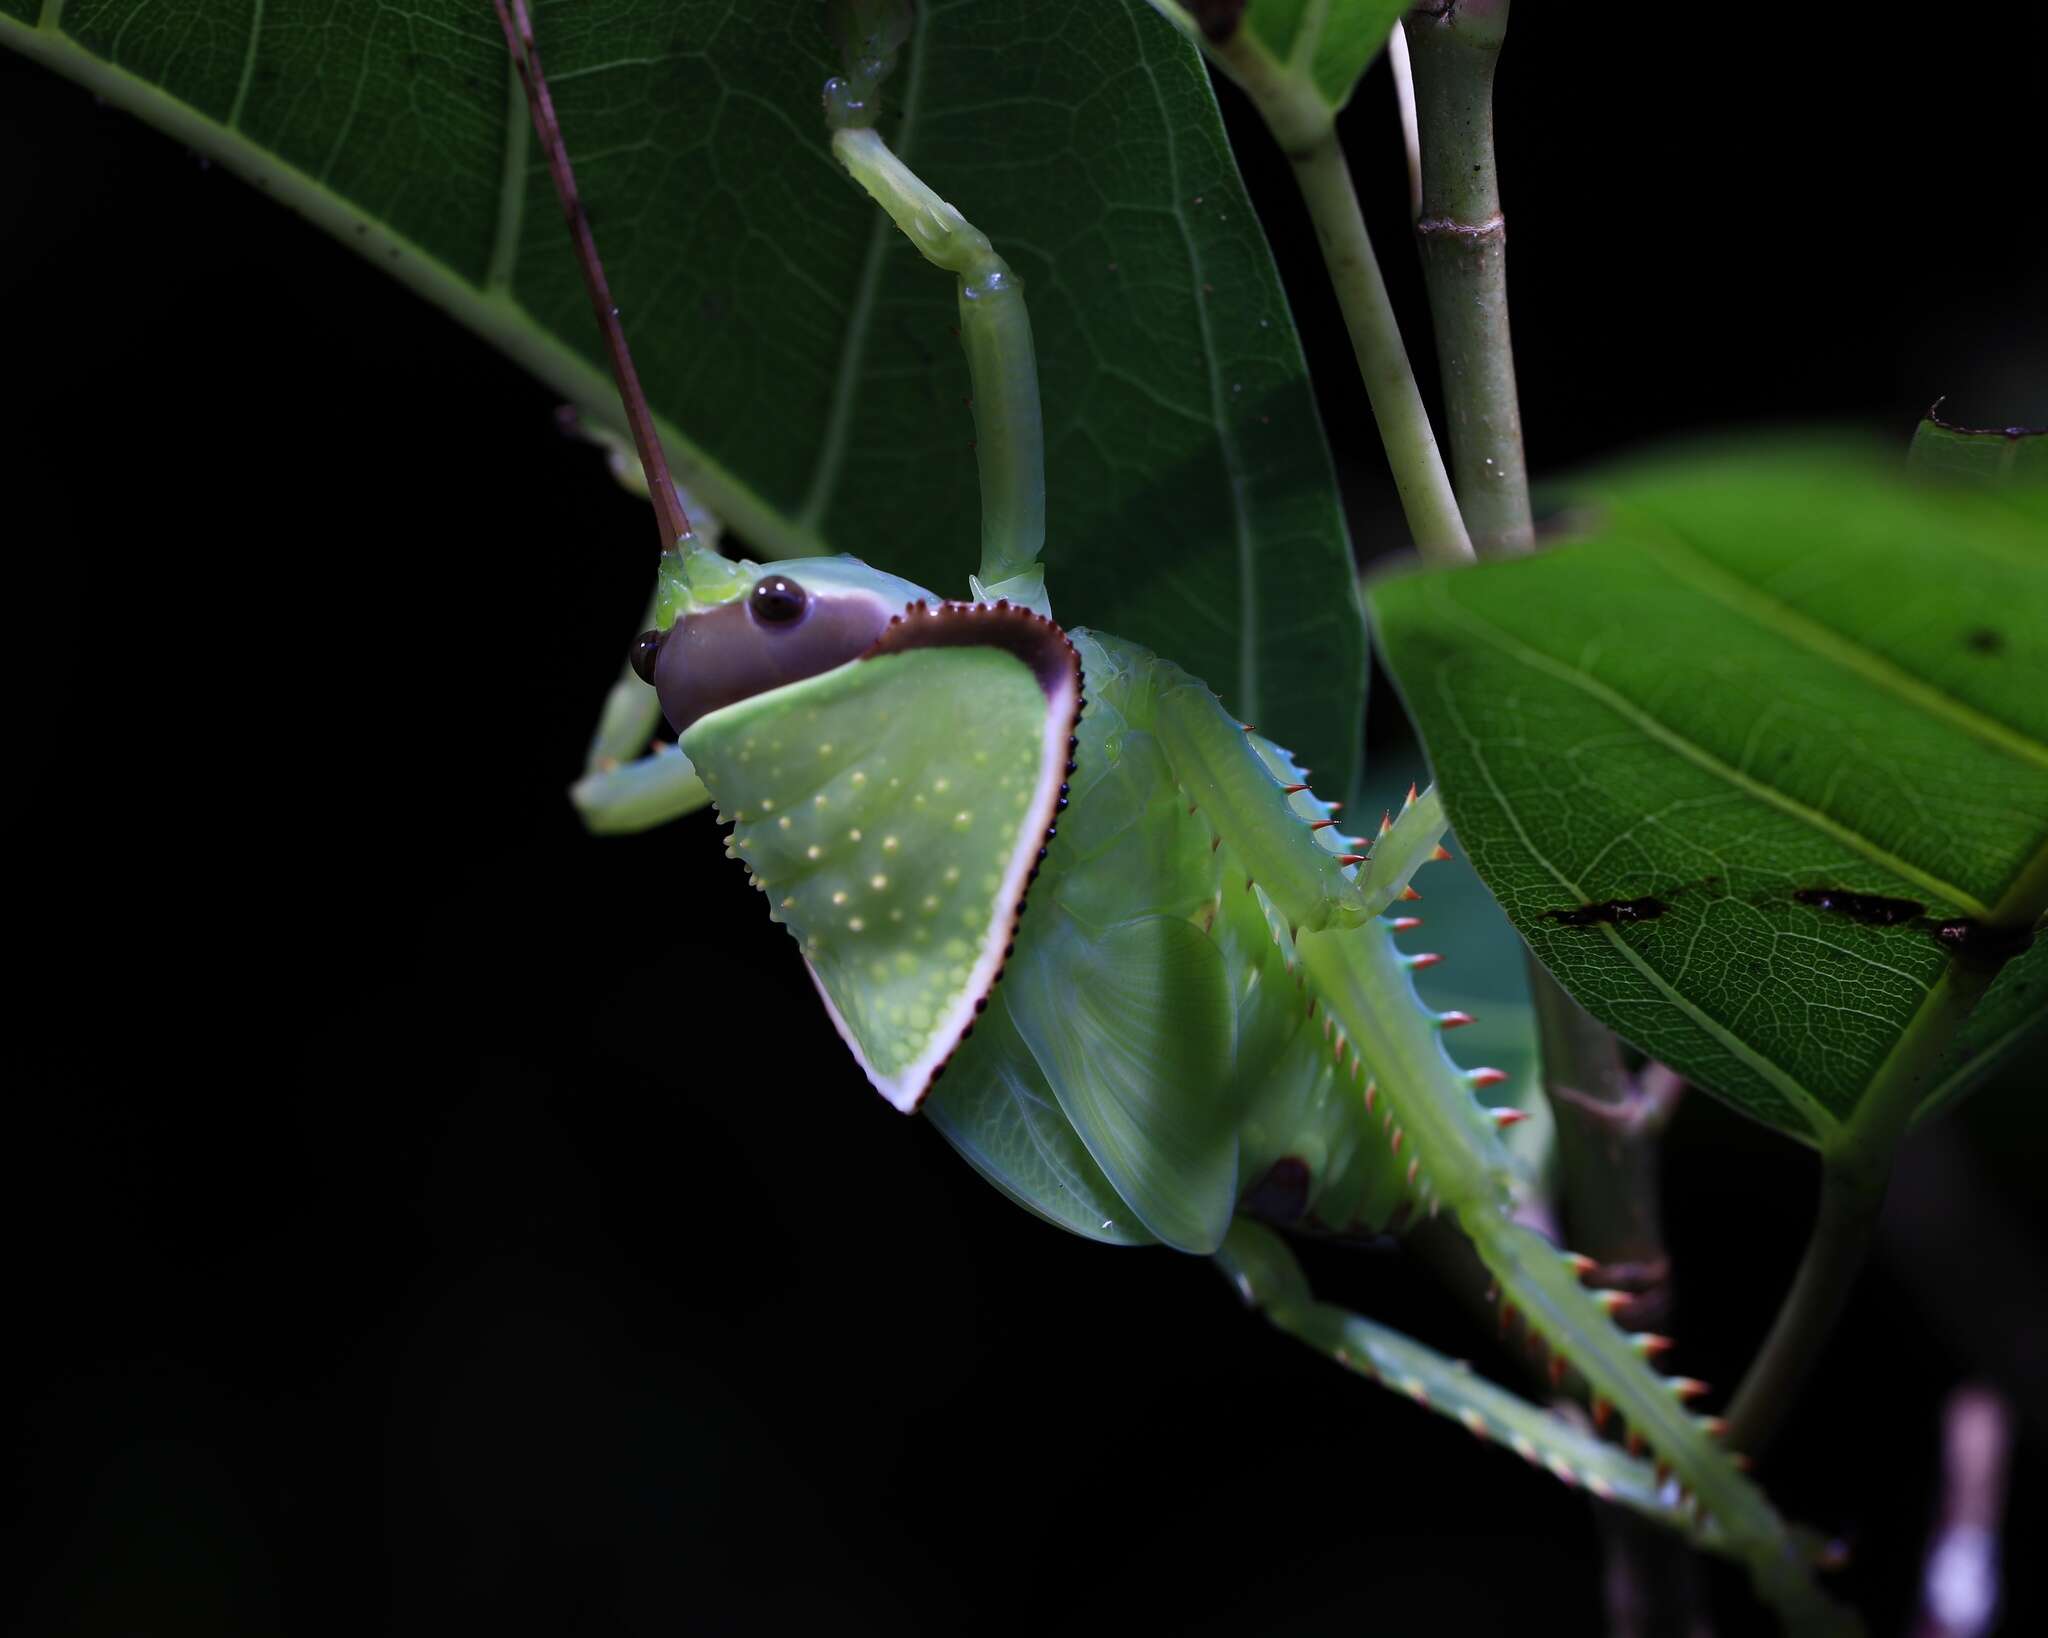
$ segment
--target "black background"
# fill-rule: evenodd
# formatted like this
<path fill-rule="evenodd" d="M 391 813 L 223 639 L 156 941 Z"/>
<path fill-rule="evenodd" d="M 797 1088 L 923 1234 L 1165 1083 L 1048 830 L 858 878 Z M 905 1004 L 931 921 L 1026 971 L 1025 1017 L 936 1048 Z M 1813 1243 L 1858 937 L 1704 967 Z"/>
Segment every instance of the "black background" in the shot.
<path fill-rule="evenodd" d="M 646 515 L 555 428 L 546 392 L 337 244 L 83 91 L 0 60 L 0 371 L 12 684 L 11 1007 L 25 1060 L 10 1097 L 8 1291 L 21 1517 L 4 1550 L 29 1632 L 675 1631 L 826 1617 L 857 1626 L 1484 1633 L 1597 1626 L 1597 1547 L 1582 1499 L 1266 1332 L 1200 1261 L 1084 1245 L 1026 1217 L 864 1088 L 707 818 L 625 842 L 586 840 L 561 797 L 644 593 Z M 1699 8 L 1527 7 L 1503 66 L 1501 112 L 1524 413 L 1539 474 L 1686 430 L 1827 420 L 1901 439 L 1938 392 L 1964 417 L 2048 420 L 2036 56 L 1992 7 L 1902 34 L 1833 7 L 1710 24 Z M 2024 1294 L 2027 1250 L 1974 1221 L 1989 1209 L 2041 1231 L 2041 1073 L 2027 1063 L 1930 1144 L 1974 1183 L 1899 1204 L 1967 1229 L 1947 1300 L 1930 1308 L 1881 1256 L 1767 1474 L 1790 1509 L 1854 1543 L 1843 1585 L 1886 1631 L 1902 1631 L 1931 1504 L 1940 1395 L 1973 1367 L 1974 1280 Z M 1729 1384 L 1762 1331 L 1805 1232 L 1811 1159 L 1695 1095 L 1670 1144 L 1683 1370 Z M 1283 258 L 1361 536 L 1390 514 L 1383 464 L 1286 177 L 1232 104 L 1249 179 Z M 1423 1273 L 1395 1256 L 1319 1254 L 1312 1269 L 1336 1294 L 1490 1368 L 1502 1362 Z M 1376 238 L 1405 313 L 1421 310 L 1383 68 L 1346 117 Z M 2040 1406 L 2047 1357 L 2038 1289 L 1988 1325 L 1999 1368 Z M 2017 1456 L 2012 1540 L 2045 1539 L 2048 1428 L 2033 1422 Z M 2016 1552 L 2009 1631 L 2048 1630 L 2048 1576 Z M 1732 1576 L 1719 1576 L 1725 1631 L 1763 1629 Z M 1401 732 L 1391 689 L 1379 687 L 1376 745 Z"/>

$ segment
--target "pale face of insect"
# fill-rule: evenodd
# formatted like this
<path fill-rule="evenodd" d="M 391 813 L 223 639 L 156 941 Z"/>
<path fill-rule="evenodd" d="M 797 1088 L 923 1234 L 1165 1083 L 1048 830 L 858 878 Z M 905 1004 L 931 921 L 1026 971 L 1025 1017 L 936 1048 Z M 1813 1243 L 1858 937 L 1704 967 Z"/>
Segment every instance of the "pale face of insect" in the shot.
<path fill-rule="evenodd" d="M 731 563 L 695 552 L 678 570 L 685 597 L 668 628 L 648 631 L 636 642 L 632 661 L 641 678 L 656 689 L 670 727 L 679 735 L 709 713 L 835 669 L 866 652 L 911 604 L 938 601 L 921 587 L 847 557 L 797 560 L 770 568 Z"/>

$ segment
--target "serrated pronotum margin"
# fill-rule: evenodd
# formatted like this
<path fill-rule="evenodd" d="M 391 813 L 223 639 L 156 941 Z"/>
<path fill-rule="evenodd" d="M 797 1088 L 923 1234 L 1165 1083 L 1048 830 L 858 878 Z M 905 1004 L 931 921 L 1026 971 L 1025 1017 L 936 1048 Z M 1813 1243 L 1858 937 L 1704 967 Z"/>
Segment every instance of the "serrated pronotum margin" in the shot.
<path fill-rule="evenodd" d="M 1053 623 L 1009 603 L 928 605 L 911 603 L 868 651 L 842 667 L 710 713 L 685 734 L 685 744 L 734 829 L 731 844 L 798 941 L 829 1016 L 872 1083 L 900 1110 L 913 1111 L 973 1023 L 1008 958 L 1020 914 L 1063 803 L 1083 694 L 1080 658 Z"/>

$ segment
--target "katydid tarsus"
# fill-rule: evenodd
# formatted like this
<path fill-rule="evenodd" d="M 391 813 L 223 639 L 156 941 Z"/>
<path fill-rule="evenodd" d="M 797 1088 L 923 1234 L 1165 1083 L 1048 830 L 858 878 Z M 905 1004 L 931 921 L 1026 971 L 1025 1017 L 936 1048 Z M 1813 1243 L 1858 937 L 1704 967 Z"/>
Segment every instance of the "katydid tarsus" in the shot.
<path fill-rule="evenodd" d="M 1600 1497 L 1636 1508 L 1743 1562 L 1760 1592 L 1799 1626 L 1835 1624 L 1794 1537 L 1689 1401 L 1700 1385 L 1653 1370 L 1663 1337 L 1624 1334 L 1610 1319 L 1619 1297 L 1584 1284 L 1585 1267 L 1510 1215 L 1511 1161 L 1480 1095 L 1498 1074 L 1453 1063 L 1444 1037 L 1467 1018 L 1423 1006 L 1410 974 L 1438 957 L 1403 950 L 1411 877 L 1442 852 L 1445 821 L 1433 790 L 1411 798 L 1369 838 L 1347 837 L 1303 770 L 1170 660 L 1104 633 L 1059 627 L 1037 558 L 1047 528 L 1037 384 L 1024 292 L 994 246 L 892 154 L 872 125 L 875 101 L 899 43 L 886 29 L 853 42 L 847 74 L 824 88 L 833 153 L 931 264 L 953 274 L 971 378 L 984 511 L 980 569 L 956 601 L 846 556 L 755 564 L 726 558 L 689 530 L 633 377 L 519 0 L 496 0 L 591 287 L 663 535 L 652 616 L 606 709 L 576 801 L 594 830 L 641 830 L 711 802 L 731 828 L 727 845 L 790 932 L 858 1069 L 899 1111 L 924 1111 L 986 1179 L 1049 1222 L 1097 1240 L 1208 1255 L 1276 1325 Z M 1276 1229 L 1342 1235 L 1382 1233 L 1439 1213 L 1452 1216 L 1496 1281 L 1503 1325 L 1517 1320 L 1621 1444 L 1600 1438 L 1372 1321 L 1317 1304 Z M 680 743 L 642 755 L 661 715 Z"/>

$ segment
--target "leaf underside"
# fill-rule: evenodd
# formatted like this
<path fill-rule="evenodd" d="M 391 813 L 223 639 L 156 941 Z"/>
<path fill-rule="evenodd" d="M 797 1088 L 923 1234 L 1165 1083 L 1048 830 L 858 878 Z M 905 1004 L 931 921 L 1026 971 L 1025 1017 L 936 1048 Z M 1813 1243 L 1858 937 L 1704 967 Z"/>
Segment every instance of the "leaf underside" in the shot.
<path fill-rule="evenodd" d="M 1459 837 L 1520 933 L 1585 1006 L 1626 1038 L 1765 1122 L 1814 1142 L 1837 1130 L 1950 958 L 1938 925 L 1969 916 L 2023 926 L 2039 913 L 2048 843 L 2048 533 L 2039 514 L 1989 496 L 1913 483 L 1857 454 L 1811 450 L 1717 457 L 1621 471 L 1581 489 L 1590 509 L 1580 541 L 1530 559 L 1382 584 L 1371 597 L 1388 661 L 1424 734 Z"/>
<path fill-rule="evenodd" d="M 1138 0 L 1050 11 L 1027 0 L 986 0 L 973 6 L 928 7 L 885 94 L 884 130 L 909 163 L 990 235 L 1029 288 L 1047 422 L 1049 584 L 1060 620 L 1114 630 L 1178 660 L 1307 757 L 1333 790 L 1349 784 L 1361 727 L 1364 642 L 1334 479 L 1293 323 L 1266 243 L 1243 191 L 1197 48 Z M 683 477 L 757 554 L 846 550 L 934 589 L 963 593 L 979 536 L 979 499 L 953 293 L 832 161 L 819 108 L 820 84 L 841 65 L 817 0 L 540 1 L 535 26 L 572 158 L 640 370 Z M 31 26 L 41 8 L 3 0 L 0 43 L 25 51 L 253 179 L 417 287 L 597 415 L 616 415 L 587 302 L 490 6 L 479 0 L 422 0 L 403 9 L 314 7 L 282 0 L 69 0 L 55 30 Z"/>

